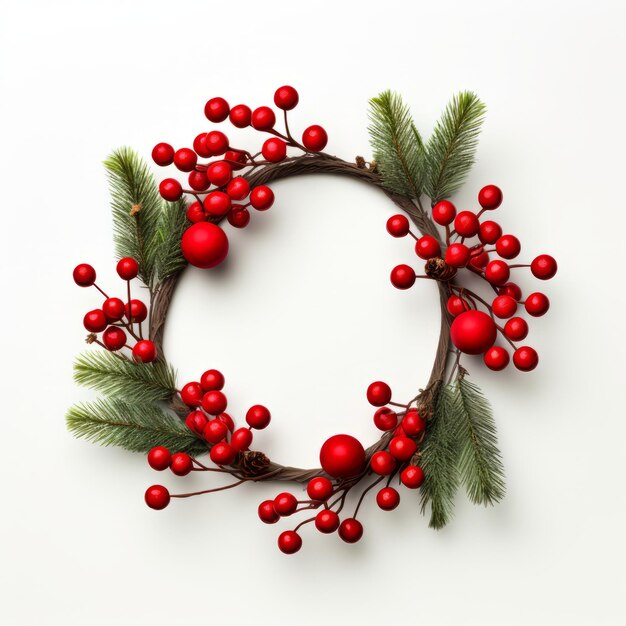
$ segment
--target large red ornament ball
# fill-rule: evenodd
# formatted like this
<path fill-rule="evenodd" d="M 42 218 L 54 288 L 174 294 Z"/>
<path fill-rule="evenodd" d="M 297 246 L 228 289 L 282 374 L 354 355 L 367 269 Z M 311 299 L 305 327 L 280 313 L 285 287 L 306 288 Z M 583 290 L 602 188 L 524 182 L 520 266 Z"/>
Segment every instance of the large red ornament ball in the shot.
<path fill-rule="evenodd" d="M 102 336 L 102 340 L 108 350 L 115 351 L 122 349 L 126 345 L 127 337 L 125 332 L 120 328 L 109 326 L 104 332 Z"/>
<path fill-rule="evenodd" d="M 320 453 L 320 463 L 325 472 L 331 476 L 337 478 L 347 478 L 357 475 L 363 469 L 365 462 L 365 451 L 362 445 L 355 437 L 344 434 L 339 434 L 331 437 L 322 445 Z"/>
<path fill-rule="evenodd" d="M 396 508 L 399 504 L 400 500 L 400 496 L 397 490 L 391 487 L 385 487 L 378 492 L 376 497 L 376 501 L 379 507 L 380 508 L 385 511 L 390 511 Z"/>
<path fill-rule="evenodd" d="M 267 524 L 271 524 L 275 523 L 279 520 L 280 516 L 275 512 L 273 504 L 273 500 L 265 500 L 259 505 L 258 510 L 258 515 L 261 520 L 262 521 Z"/>
<path fill-rule="evenodd" d="M 219 97 L 214 97 L 206 103 L 204 111 L 205 115 L 210 122 L 219 123 L 223 121 L 228 117 L 230 109 L 226 99 Z"/>
<path fill-rule="evenodd" d="M 151 508 L 157 510 L 162 510 L 170 503 L 170 495 L 168 490 L 164 486 L 158 485 L 153 485 L 147 489 L 144 496 L 146 504 Z"/>
<path fill-rule="evenodd" d="M 478 201 L 482 208 L 486 210 L 492 210 L 496 209 L 501 205 L 503 197 L 501 189 L 494 185 L 487 185 L 480 190 L 478 196 Z"/>
<path fill-rule="evenodd" d="M 400 264 L 392 269 L 390 276 L 391 284 L 398 289 L 405 290 L 411 288 L 415 282 L 416 278 L 415 270 L 406 264 Z"/>
<path fill-rule="evenodd" d="M 155 446 L 149 452 L 147 458 L 151 468 L 158 471 L 162 471 L 170 467 L 172 459 L 172 456 L 168 449 L 162 446 Z"/>
<path fill-rule="evenodd" d="M 416 241 L 415 250 L 417 256 L 425 260 L 435 257 L 440 257 L 441 253 L 441 249 L 439 243 L 434 237 L 427 235 L 421 237 Z"/>
<path fill-rule="evenodd" d="M 95 283 L 96 277 L 96 273 L 94 268 L 88 264 L 84 263 L 76 266 L 73 272 L 73 279 L 76 284 L 81 287 L 87 287 L 91 286 Z"/>
<path fill-rule="evenodd" d="M 525 304 L 525 309 L 532 317 L 539 317 L 543 315 L 548 311 L 550 304 L 548 297 L 544 294 L 540 292 L 535 292 L 526 297 Z"/>
<path fill-rule="evenodd" d="M 229 246 L 227 237 L 223 230 L 218 226 L 214 224 L 206 222 L 201 222 L 191 226 L 184 232 L 181 243 L 182 252 L 184 257 L 191 265 L 204 269 L 212 268 L 218 265 L 226 258 Z"/>
<path fill-rule="evenodd" d="M 406 236 L 409 232 L 410 228 L 410 225 L 407 217 L 401 214 L 391 216 L 386 223 L 386 229 L 389 234 L 394 237 L 398 238 Z"/>
<path fill-rule="evenodd" d="M 347 518 L 339 525 L 339 535 L 342 540 L 347 543 L 355 543 L 359 541 L 363 534 L 363 526 L 359 521 L 353 518 Z"/>
<path fill-rule="evenodd" d="M 299 101 L 299 95 L 295 88 L 288 86 L 282 86 L 275 91 L 274 98 L 274 102 L 277 107 L 285 111 L 291 110 L 296 107 Z"/>
<path fill-rule="evenodd" d="M 153 160 L 157 165 L 162 166 L 166 166 L 170 165 L 173 161 L 175 152 L 172 146 L 167 143 L 162 142 L 155 145 L 152 151 L 152 156 Z"/>
<path fill-rule="evenodd" d="M 108 321 L 104 312 L 100 309 L 95 309 L 85 314 L 83 321 L 84 326 L 87 331 L 93 333 L 98 333 L 103 331 L 108 326 Z"/>
<path fill-rule="evenodd" d="M 132 350 L 133 357 L 137 362 L 146 363 L 153 362 L 157 357 L 156 345 L 151 340 L 140 340 L 135 345 Z"/>
<path fill-rule="evenodd" d="M 294 531 L 289 530 L 281 533 L 278 538 L 278 546 L 281 551 L 286 554 L 292 554 L 297 552 L 301 549 L 302 543 L 301 537 Z"/>
<path fill-rule="evenodd" d="M 339 526 L 340 522 L 338 514 L 335 511 L 324 509 L 317 514 L 315 520 L 315 525 L 318 531 L 327 534 L 335 532 Z"/>
<path fill-rule="evenodd" d="M 322 502 L 326 501 L 332 494 L 334 490 L 332 483 L 327 477 L 315 477 L 310 480 L 307 485 L 307 493 L 310 499 Z"/>
<path fill-rule="evenodd" d="M 400 473 L 400 479 L 403 485 L 410 489 L 414 489 L 419 488 L 423 484 L 425 477 L 423 469 L 421 467 L 413 465 L 409 465 Z"/>
<path fill-rule="evenodd" d="M 328 136 L 324 128 L 318 125 L 312 125 L 303 131 L 302 139 L 302 143 L 307 150 L 313 152 L 320 152 L 327 146 Z"/>
<path fill-rule="evenodd" d="M 500 346 L 493 346 L 484 353 L 483 359 L 486 366 L 490 369 L 496 371 L 501 371 L 508 365 L 510 358 L 506 349 Z"/>
<path fill-rule="evenodd" d="M 366 394 L 368 402 L 372 405 L 377 407 L 381 407 L 386 405 L 390 402 L 392 395 L 391 389 L 387 383 L 381 381 L 377 381 L 369 384 Z"/>
<path fill-rule="evenodd" d="M 531 271 L 534 276 L 542 280 L 547 280 L 552 278 L 557 273 L 557 262 L 551 255 L 543 254 L 536 257 L 531 264 Z"/>
<path fill-rule="evenodd" d="M 454 219 L 456 215 L 456 208 L 453 203 L 447 200 L 440 200 L 432 209 L 432 216 L 434 221 L 438 224 L 445 226 L 450 224 Z"/>
<path fill-rule="evenodd" d="M 269 424 L 271 420 L 271 413 L 264 405 L 254 405 L 246 412 L 246 421 L 250 427 L 259 430 L 266 428 Z"/>
<path fill-rule="evenodd" d="M 465 353 L 474 355 L 483 353 L 494 344 L 497 334 L 497 328 L 492 318 L 484 312 L 472 310 L 461 313 L 453 320 L 450 331 L 452 341 L 456 348 Z"/>
<path fill-rule="evenodd" d="M 532 347 L 524 346 L 516 350 L 513 356 L 513 360 L 515 367 L 521 371 L 530 371 L 536 368 L 538 364 L 538 354 Z"/>

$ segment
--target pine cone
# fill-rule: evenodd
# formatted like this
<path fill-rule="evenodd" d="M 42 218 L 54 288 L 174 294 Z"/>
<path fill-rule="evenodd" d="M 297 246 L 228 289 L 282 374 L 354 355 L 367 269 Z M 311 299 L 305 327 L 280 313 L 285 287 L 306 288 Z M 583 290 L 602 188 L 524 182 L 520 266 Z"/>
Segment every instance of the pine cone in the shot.
<path fill-rule="evenodd" d="M 441 257 L 435 257 L 428 259 L 425 265 L 425 274 L 432 278 L 441 281 L 445 281 L 449 280 L 455 276 L 457 269 L 448 265 Z"/>
<path fill-rule="evenodd" d="M 265 472 L 270 463 L 270 460 L 264 453 L 256 451 L 248 451 L 241 454 L 240 467 L 244 476 L 257 476 Z"/>

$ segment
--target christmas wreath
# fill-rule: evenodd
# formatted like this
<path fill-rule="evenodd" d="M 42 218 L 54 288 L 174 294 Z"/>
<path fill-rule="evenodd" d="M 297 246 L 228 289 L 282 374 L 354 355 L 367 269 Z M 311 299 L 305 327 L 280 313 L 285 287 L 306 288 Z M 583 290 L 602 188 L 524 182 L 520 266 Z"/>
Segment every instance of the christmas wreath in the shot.
<path fill-rule="evenodd" d="M 386 91 L 370 101 L 372 159 L 349 162 L 324 152 L 329 137 L 321 125 L 308 126 L 297 141 L 288 124 L 288 114 L 300 101 L 295 88 L 286 85 L 275 92 L 274 103 L 283 116 L 282 130 L 278 130 L 275 109 L 263 105 L 253 110 L 243 103 L 232 107 L 221 97 L 209 99 L 204 110 L 207 120 L 217 125 L 227 120 L 238 129 L 250 126 L 265 137 L 259 152 L 237 148 L 221 130 L 202 130 L 189 149 L 158 142 L 151 155 L 156 165 L 173 165 L 188 177 L 185 186 L 174 176 L 157 183 L 147 165 L 129 148 L 117 150 L 105 162 L 111 189 L 118 276 L 124 282 L 118 296 L 108 294 L 97 282 L 94 267 L 84 263 L 74 268 L 73 279 L 81 287 L 94 287 L 105 300 L 83 317 L 88 342 L 104 349 L 85 352 L 75 361 L 75 380 L 104 394 L 99 400 L 70 407 L 66 425 L 76 436 L 146 454 L 151 468 L 183 476 L 196 472 L 229 474 L 234 482 L 193 493 L 172 493 L 163 485 L 153 485 L 144 493 L 147 506 L 162 510 L 174 499 L 220 491 L 251 481 L 287 481 L 301 484 L 307 495 L 285 491 L 259 504 L 258 517 L 268 525 L 306 510 L 312 514 L 278 536 L 278 548 L 288 554 L 301 549 L 301 527 L 311 522 L 321 533 L 337 533 L 346 543 L 358 542 L 364 530 L 357 514 L 366 495 L 376 488 L 376 504 L 386 512 L 398 507 L 401 488 L 419 491 L 422 510 L 430 509 L 430 527 L 441 528 L 450 520 L 455 494 L 462 485 L 473 502 L 487 505 L 500 501 L 506 488 L 491 409 L 478 387 L 468 380 L 466 355 L 479 355 L 490 370 L 503 370 L 511 359 L 517 370 L 530 371 L 538 365 L 537 351 L 522 343 L 528 333 L 528 323 L 518 312 L 537 318 L 548 310 L 549 300 L 541 291 L 525 295 L 510 274 L 526 267 L 540 281 L 554 277 L 558 265 L 550 255 L 541 254 L 528 264 L 512 263 L 522 249 L 518 238 L 487 217 L 503 203 L 502 190 L 491 184 L 479 189 L 477 210 L 458 210 L 449 198 L 459 189 L 473 163 L 485 107 L 475 94 L 465 91 L 452 98 L 427 143 L 423 141 L 399 95 Z M 328 172 L 362 181 L 384 192 L 401 211 L 385 223 L 390 236 L 408 239 L 414 245 L 418 269 L 404 264 L 392 268 L 391 285 L 404 291 L 424 279 L 437 282 L 441 309 L 440 335 L 430 378 L 410 399 L 396 399 L 387 383 L 375 380 L 365 391 L 382 437 L 367 449 L 351 434 L 335 434 L 320 446 L 320 469 L 302 469 L 280 465 L 253 447 L 254 432 L 270 425 L 271 412 L 262 404 L 250 407 L 241 426 L 228 413 L 224 374 L 213 368 L 180 387 L 163 351 L 164 326 L 176 284 L 187 264 L 206 269 L 219 265 L 230 251 L 226 228 L 245 228 L 253 211 L 264 212 L 275 202 L 270 183 L 286 177 Z M 131 296 L 137 279 L 147 288 L 148 303 Z M 480 288 L 467 286 L 466 276 L 478 277 Z"/>

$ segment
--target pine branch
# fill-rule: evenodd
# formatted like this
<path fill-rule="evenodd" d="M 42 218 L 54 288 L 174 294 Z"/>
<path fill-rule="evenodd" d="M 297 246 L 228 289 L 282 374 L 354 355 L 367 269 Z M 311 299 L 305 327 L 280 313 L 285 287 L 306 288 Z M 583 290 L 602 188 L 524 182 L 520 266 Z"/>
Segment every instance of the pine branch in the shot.
<path fill-rule="evenodd" d="M 433 419 L 429 422 L 420 462 L 425 474 L 425 481 L 421 489 L 421 506 L 424 513 L 427 504 L 431 503 L 431 515 L 429 526 L 436 529 L 440 529 L 448 523 L 452 516 L 454 507 L 454 498 L 459 485 L 458 468 L 459 448 L 454 425 L 454 398 L 453 389 L 449 385 L 442 388 L 438 397 Z"/>
<path fill-rule="evenodd" d="M 187 264 L 181 249 L 181 238 L 188 225 L 186 214 L 186 204 L 184 200 L 172 203 L 164 203 L 157 228 L 156 239 L 157 250 L 156 255 L 156 261 L 158 280 L 161 281 L 181 271 Z"/>
<path fill-rule="evenodd" d="M 497 444 L 496 428 L 491 409 L 486 399 L 478 387 L 461 377 L 456 383 L 454 396 L 455 412 L 458 417 L 458 436 L 460 448 L 459 469 L 461 480 L 465 486 L 471 502 L 492 505 L 501 500 L 505 494 L 504 470 Z"/>
<path fill-rule="evenodd" d="M 454 96 L 446 108 L 435 128 L 426 148 L 428 166 L 424 189 L 433 202 L 449 197 L 461 186 L 475 161 L 475 154 L 478 143 L 478 138 L 486 110 L 485 106 L 474 93 L 466 91 Z"/>
<path fill-rule="evenodd" d="M 408 108 L 403 102 L 400 96 L 389 90 L 370 100 L 370 122 L 369 131 L 373 154 L 386 187 L 395 192 L 418 200 L 422 193 L 425 163 L 425 155 L 422 139 L 413 122 Z"/>
<path fill-rule="evenodd" d="M 147 404 L 131 404 L 119 399 L 103 399 L 90 403 L 79 403 L 70 408 L 66 416 L 68 430 L 77 437 L 106 446 L 113 445 L 137 452 L 148 452 L 153 446 L 162 445 L 173 451 L 183 451 L 193 454 L 200 454 L 207 451 L 206 444 L 196 436 L 176 417 L 153 405 Z"/>
<path fill-rule="evenodd" d="M 82 354 L 76 359 L 74 367 L 74 379 L 77 383 L 97 390 L 109 396 L 122 398 L 131 404 L 146 404 L 169 400 L 175 392 L 175 374 L 172 368 L 162 361 L 158 361 L 148 364 L 136 364 L 106 351 L 90 351 Z"/>

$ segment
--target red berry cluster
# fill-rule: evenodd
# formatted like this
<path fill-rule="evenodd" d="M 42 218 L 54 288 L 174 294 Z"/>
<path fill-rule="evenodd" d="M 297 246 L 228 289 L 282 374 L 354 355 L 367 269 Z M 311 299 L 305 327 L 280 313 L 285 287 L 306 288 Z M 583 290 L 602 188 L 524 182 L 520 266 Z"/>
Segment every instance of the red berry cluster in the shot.
<path fill-rule="evenodd" d="M 77 265 L 73 272 L 74 282 L 81 287 L 95 287 L 105 299 L 101 307 L 90 311 L 85 314 L 83 321 L 85 329 L 90 333 L 87 339 L 88 343 L 95 343 L 113 352 L 126 348 L 131 349 L 133 357 L 136 361 L 146 363 L 154 361 L 157 357 L 155 343 L 143 337 L 142 323 L 146 320 L 148 313 L 146 305 L 140 300 L 131 298 L 131 292 L 130 281 L 137 277 L 139 270 L 139 264 L 135 259 L 127 257 L 119 260 L 116 268 L 119 277 L 127 283 L 125 298 L 109 297 L 96 283 L 96 271 L 91 265 L 84 263 Z M 128 345 L 128 334 L 136 341 L 133 346 Z M 98 339 L 98 333 L 102 333 L 101 339 Z"/>
<path fill-rule="evenodd" d="M 206 104 L 204 111 L 208 121 L 218 124 L 228 119 L 235 128 L 251 127 L 258 131 L 272 136 L 264 141 L 260 151 L 256 153 L 234 147 L 224 132 L 214 130 L 198 133 L 191 147 L 183 147 L 176 150 L 168 143 L 157 143 L 152 152 L 152 158 L 158 166 L 174 165 L 177 169 L 188 174 L 188 188 L 184 188 L 176 178 L 166 178 L 159 185 L 160 196 L 169 201 L 177 201 L 186 193 L 196 200 L 187 207 L 187 218 L 192 225 L 183 234 L 181 245 L 183 254 L 189 263 L 199 268 L 210 268 L 219 265 L 227 256 L 229 244 L 226 234 L 215 222 L 225 217 L 234 228 L 244 228 L 250 221 L 249 206 L 261 212 L 269 209 L 274 201 L 274 194 L 269 187 L 262 185 L 251 188 L 241 169 L 248 175 L 257 167 L 287 160 L 287 148 L 295 148 L 307 153 L 321 152 L 325 147 L 328 139 L 326 131 L 320 125 L 312 125 L 304 130 L 300 143 L 292 135 L 288 125 L 287 112 L 295 108 L 299 101 L 299 95 L 292 86 L 283 86 L 276 90 L 273 103 L 284 113 L 284 134 L 276 129 L 276 115 L 273 109 L 263 105 L 253 110 L 243 103 L 231 107 L 222 97 L 211 98 Z"/>
<path fill-rule="evenodd" d="M 519 346 L 515 343 L 525 339 L 528 333 L 528 322 L 516 314 L 521 305 L 531 317 L 543 316 L 549 309 L 549 299 L 541 292 L 534 292 L 524 298 L 518 283 L 510 281 L 511 269 L 529 267 L 534 277 L 543 280 L 551 279 L 557 273 L 557 263 L 552 256 L 545 254 L 539 255 L 529 264 L 510 264 L 521 252 L 520 240 L 513 234 L 503 234 L 501 226 L 493 220 L 480 220 L 484 212 L 497 209 L 501 205 L 503 197 L 500 189 L 494 185 L 488 185 L 479 190 L 478 199 L 481 209 L 476 213 L 467 210 L 458 212 L 453 203 L 447 200 L 438 201 L 432 208 L 432 220 L 445 228 L 445 251 L 437 238 L 429 235 L 418 237 L 411 231 L 408 219 L 403 215 L 393 215 L 387 222 L 387 231 L 394 237 L 412 236 L 415 241 L 415 251 L 418 257 L 426 261 L 425 275 L 418 275 L 409 265 L 398 265 L 391 271 L 391 283 L 399 289 L 409 289 L 419 277 L 446 281 L 449 294 L 447 309 L 453 319 L 450 329 L 452 343 L 461 352 L 473 355 L 482 354 L 485 363 L 490 369 L 500 371 L 508 365 L 511 356 L 505 347 L 495 345 L 499 333 L 513 350 L 513 364 L 521 371 L 532 371 L 538 364 L 538 353 L 530 346 Z M 469 289 L 457 285 L 453 279 L 460 269 L 465 269 L 483 279 L 496 294 L 489 302 Z M 507 320 L 502 327 L 498 320 Z M 491 258 L 495 253 L 499 258 Z"/>

